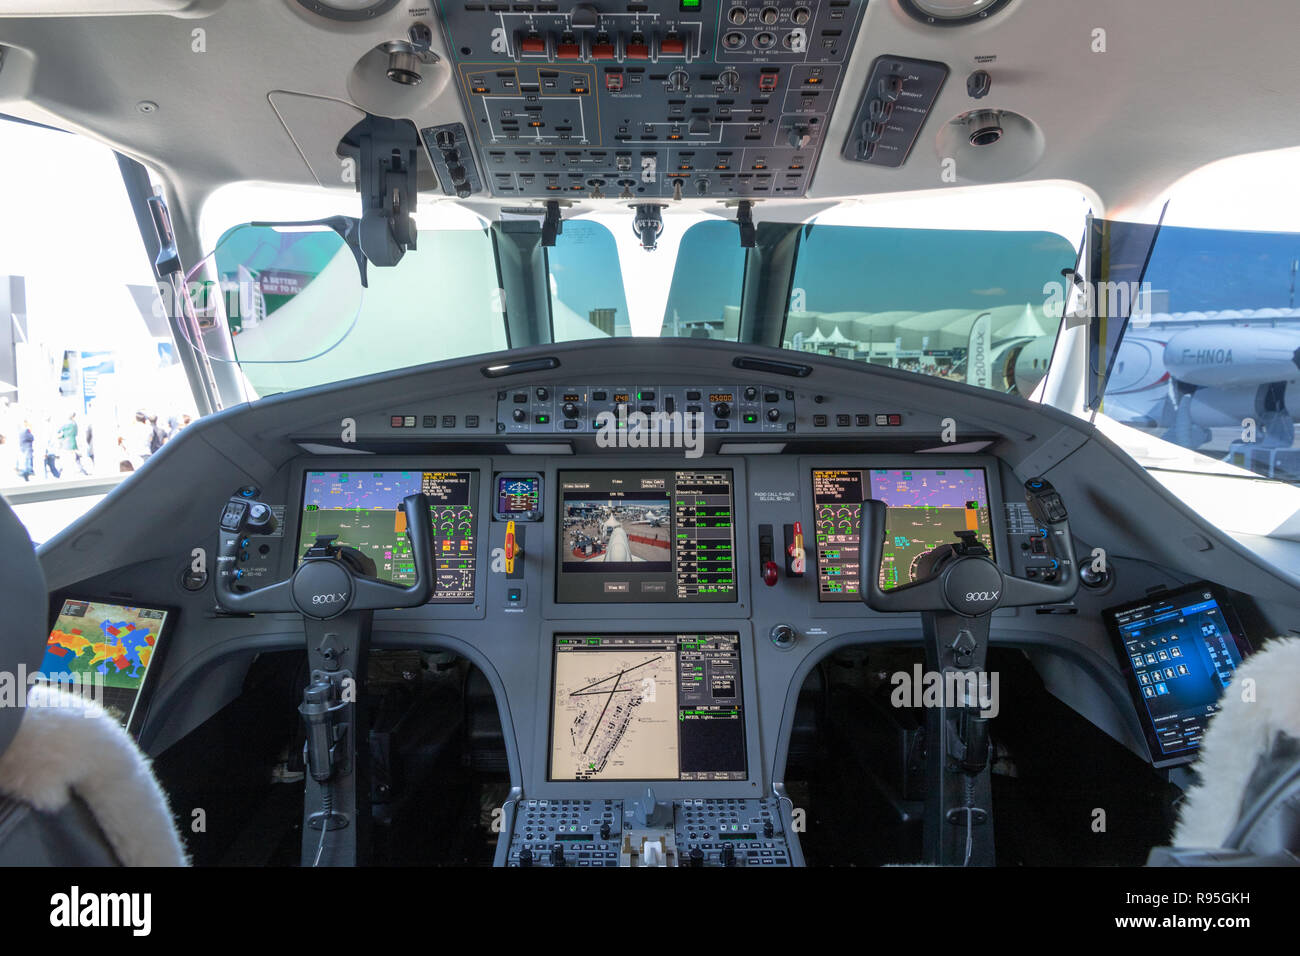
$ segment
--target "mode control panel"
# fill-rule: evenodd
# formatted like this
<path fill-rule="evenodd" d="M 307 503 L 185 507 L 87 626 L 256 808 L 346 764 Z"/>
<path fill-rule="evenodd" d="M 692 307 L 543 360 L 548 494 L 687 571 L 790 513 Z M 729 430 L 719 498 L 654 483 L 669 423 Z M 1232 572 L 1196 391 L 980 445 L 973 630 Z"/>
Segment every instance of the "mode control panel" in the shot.
<path fill-rule="evenodd" d="M 745 434 L 764 433 L 783 434 L 796 430 L 795 393 L 784 386 L 749 384 L 682 386 L 630 385 L 568 385 L 520 387 L 497 392 L 497 432 L 508 434 L 567 433 L 594 433 L 608 427 L 631 436 L 639 430 L 660 435 L 667 431 L 689 430 L 693 433 L 716 434 L 731 432 Z"/>
<path fill-rule="evenodd" d="M 637 826 L 632 804 L 607 799 L 527 800 L 518 802 L 505 863 L 509 867 L 559 866 L 595 867 L 672 866 L 792 866 L 792 855 L 777 799 L 709 799 L 697 798 L 672 802 L 672 819 L 654 827 Z"/>
<path fill-rule="evenodd" d="M 466 108 L 486 184 L 494 195 L 545 198 L 578 194 L 640 200 L 711 196 L 803 195 L 815 165 L 866 0 L 646 0 L 642 2 L 488 3 L 441 0 L 439 7 L 454 65 L 454 78 Z"/>
<path fill-rule="evenodd" d="M 914 145 L 948 73 L 948 67 L 942 63 L 884 55 L 874 62 L 847 140 L 842 150 L 845 159 L 896 168 L 904 164 Z"/>

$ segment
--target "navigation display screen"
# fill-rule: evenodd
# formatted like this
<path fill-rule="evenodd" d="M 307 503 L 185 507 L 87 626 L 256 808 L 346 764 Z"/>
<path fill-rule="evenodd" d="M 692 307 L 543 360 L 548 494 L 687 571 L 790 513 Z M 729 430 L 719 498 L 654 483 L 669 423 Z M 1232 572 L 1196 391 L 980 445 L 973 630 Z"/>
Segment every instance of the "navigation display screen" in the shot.
<path fill-rule="evenodd" d="M 414 584 L 415 572 L 402 506 L 405 497 L 422 491 L 431 497 L 437 582 L 433 602 L 465 603 L 474 601 L 476 558 L 476 526 L 474 506 L 477 490 L 477 473 L 468 471 L 445 472 L 415 471 L 314 471 L 306 473 L 297 553 L 299 559 L 321 534 L 337 535 L 336 542 L 358 549 L 374 561 L 378 578 L 407 586 Z"/>
<path fill-rule="evenodd" d="M 730 781 L 747 779 L 747 759 L 738 634 L 732 633 L 677 634 L 555 635 L 549 779 L 567 781 L 629 780 Z"/>
<path fill-rule="evenodd" d="M 858 601 L 860 562 L 858 540 L 862 501 L 874 498 L 887 505 L 887 532 L 882 557 L 880 585 L 883 590 L 913 582 L 915 562 L 922 554 L 940 545 L 957 543 L 956 531 L 975 530 L 980 541 L 993 553 L 989 499 L 984 468 L 947 469 L 818 469 L 813 472 L 818 590 L 820 601 Z"/>
<path fill-rule="evenodd" d="M 730 470 L 700 471 L 562 471 L 558 477 L 561 494 L 558 569 L 555 600 L 559 603 L 732 602 L 736 600 L 732 474 Z"/>
<path fill-rule="evenodd" d="M 146 676 L 154 660 L 169 617 L 169 611 L 82 600 L 65 600 L 56 616 L 39 670 L 43 681 L 95 699 L 123 725 L 137 731 L 134 711 Z"/>
<path fill-rule="evenodd" d="M 1184 762 L 1193 758 L 1211 716 L 1220 709 L 1219 700 L 1242 660 L 1252 650 L 1220 589 L 1204 582 L 1171 592 L 1167 592 L 1103 612 L 1106 623 L 1126 663 L 1128 683 L 1144 727 L 1153 760 L 1159 766 Z"/>

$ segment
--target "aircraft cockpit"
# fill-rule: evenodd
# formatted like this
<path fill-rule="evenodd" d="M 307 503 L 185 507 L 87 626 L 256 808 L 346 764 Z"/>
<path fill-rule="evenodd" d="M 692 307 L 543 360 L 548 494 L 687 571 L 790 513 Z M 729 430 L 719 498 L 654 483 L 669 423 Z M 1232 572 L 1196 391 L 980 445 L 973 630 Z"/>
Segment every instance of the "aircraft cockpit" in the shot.
<path fill-rule="evenodd" d="M 0 338 L 0 593 L 14 625 L 0 642 L 0 863 L 8 865 L 764 869 L 1042 867 L 1270 867 L 1295 864 L 1300 610 L 1300 452 L 1294 435 L 1300 371 L 1299 240 L 1287 178 L 1300 152 L 1291 6 L 1274 0 L 1066 4 L 1039 0 L 700 0 L 414 3 L 407 0 L 125 0 L 121 4 L 0 2 L 0 195 L 12 210 L 0 237 L 0 305 L 14 333 Z M 51 920 L 78 925 L 70 897 Z"/>

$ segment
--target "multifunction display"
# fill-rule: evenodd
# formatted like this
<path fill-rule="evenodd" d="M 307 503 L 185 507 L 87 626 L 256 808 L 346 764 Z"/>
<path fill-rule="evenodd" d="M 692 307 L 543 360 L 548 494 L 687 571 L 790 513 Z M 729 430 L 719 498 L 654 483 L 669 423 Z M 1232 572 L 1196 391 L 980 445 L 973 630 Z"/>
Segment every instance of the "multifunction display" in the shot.
<path fill-rule="evenodd" d="M 882 559 L 880 586 L 888 589 L 913 581 L 916 561 L 926 552 L 941 545 L 957 543 L 956 531 L 975 530 L 980 541 L 993 552 L 988 491 L 983 468 L 939 469 L 818 469 L 813 472 L 817 566 L 820 601 L 859 601 L 859 531 L 862 501 L 875 498 L 887 505 L 887 527 Z"/>
<path fill-rule="evenodd" d="M 319 535 L 337 535 L 336 543 L 356 548 L 374 561 L 378 578 L 407 586 L 415 582 L 414 560 L 406 533 L 406 523 L 402 503 L 408 495 L 422 492 L 431 498 L 437 583 L 432 600 L 439 602 L 470 602 L 474 601 L 476 552 L 474 500 L 477 492 L 477 473 L 468 471 L 446 472 L 413 470 L 405 471 L 315 471 L 306 473 L 298 547 L 299 558 Z"/>
<path fill-rule="evenodd" d="M 734 633 L 677 634 L 555 635 L 549 779 L 569 781 L 624 780 L 735 781 L 747 779 L 746 741 L 742 695 L 739 637 Z"/>
<path fill-rule="evenodd" d="M 561 472 L 556 597 L 558 603 L 725 602 L 736 601 L 734 513 L 731 470 L 706 471 L 605 471 Z"/>

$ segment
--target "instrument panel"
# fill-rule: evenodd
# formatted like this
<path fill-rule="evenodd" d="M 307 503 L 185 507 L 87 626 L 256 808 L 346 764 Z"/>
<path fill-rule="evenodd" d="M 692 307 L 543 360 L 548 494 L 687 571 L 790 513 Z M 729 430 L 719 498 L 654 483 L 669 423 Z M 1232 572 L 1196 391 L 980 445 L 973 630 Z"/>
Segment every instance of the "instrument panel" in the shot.
<path fill-rule="evenodd" d="M 454 62 L 454 79 L 470 120 L 469 134 L 484 184 L 494 196 L 546 198 L 583 194 L 640 201 L 678 199 L 688 196 L 757 197 L 803 195 L 817 162 L 866 0 L 650 0 L 627 3 L 488 3 L 441 0 L 441 21 Z M 456 133 L 444 131 L 441 143 L 457 151 L 465 144 Z"/>

